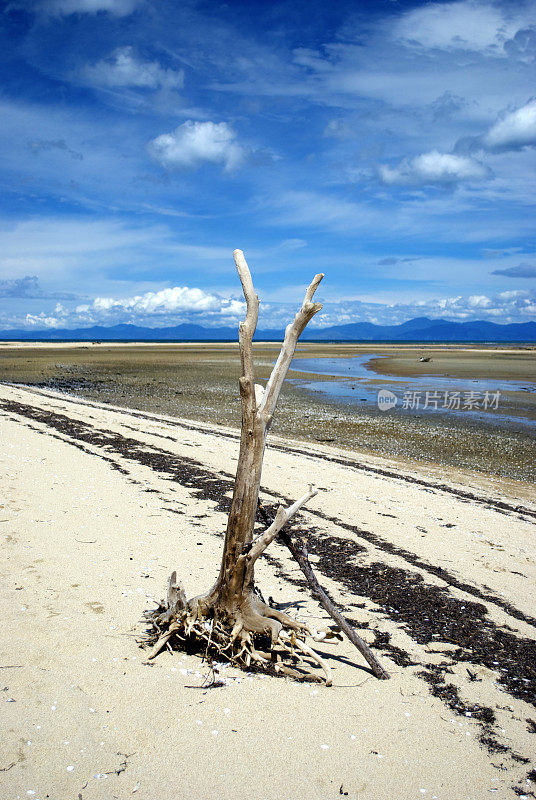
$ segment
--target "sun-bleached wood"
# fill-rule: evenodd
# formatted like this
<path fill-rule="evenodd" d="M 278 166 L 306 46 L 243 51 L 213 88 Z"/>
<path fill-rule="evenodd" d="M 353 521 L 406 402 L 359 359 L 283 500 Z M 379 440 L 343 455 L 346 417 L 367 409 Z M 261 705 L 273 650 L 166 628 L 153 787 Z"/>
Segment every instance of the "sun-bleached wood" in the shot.
<path fill-rule="evenodd" d="M 241 368 L 239 383 L 242 415 L 240 449 L 219 574 L 215 583 L 209 591 L 188 601 L 174 571 L 169 580 L 167 601 L 152 616 L 156 641 L 148 657 L 152 658 L 172 641 L 198 641 L 212 656 L 216 653 L 234 663 L 248 667 L 252 664 L 298 678 L 317 680 L 317 676 L 307 670 L 307 662 L 323 669 L 326 684 L 331 685 L 330 667 L 305 642 L 306 637 L 321 639 L 312 629 L 263 601 L 255 586 L 254 569 L 257 560 L 296 513 L 318 493 L 311 484 L 303 496 L 287 508 L 280 506 L 274 519 L 263 533 L 255 537 L 259 491 L 266 440 L 278 399 L 301 333 L 323 305 L 312 301 L 323 275 L 317 274 L 307 289 L 302 305 L 286 329 L 280 353 L 265 388 L 255 382 L 252 343 L 258 320 L 259 302 L 245 257 L 241 250 L 234 250 L 234 258 L 246 302 L 245 318 L 239 325 L 239 341 Z M 294 667 L 282 663 L 282 656 L 290 656 Z M 267 644 L 268 652 L 263 652 L 259 642 Z"/>
<path fill-rule="evenodd" d="M 376 657 L 369 646 L 357 633 L 353 626 L 341 614 L 329 596 L 320 585 L 310 563 L 306 546 L 303 540 L 294 537 L 286 531 L 281 533 L 280 540 L 290 551 L 293 557 L 297 562 L 311 589 L 313 596 L 331 616 L 340 630 L 345 633 L 349 640 L 361 653 L 369 665 L 375 677 L 382 680 L 391 678 L 389 674 Z M 270 515 L 264 507 L 259 502 L 259 513 L 265 523 L 273 524 Z M 332 632 L 324 631 L 317 636 L 313 635 L 314 641 L 322 641 Z"/>

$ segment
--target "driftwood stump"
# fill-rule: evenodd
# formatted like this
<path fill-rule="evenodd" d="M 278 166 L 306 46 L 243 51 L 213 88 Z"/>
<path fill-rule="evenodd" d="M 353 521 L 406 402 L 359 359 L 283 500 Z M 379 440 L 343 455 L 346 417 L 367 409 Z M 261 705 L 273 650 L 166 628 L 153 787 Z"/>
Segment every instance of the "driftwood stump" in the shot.
<path fill-rule="evenodd" d="M 320 633 L 266 603 L 255 589 L 254 576 L 255 563 L 285 525 L 318 492 L 311 484 L 300 499 L 287 508 L 281 506 L 265 531 L 255 538 L 254 533 L 265 444 L 281 389 L 289 368 L 299 337 L 312 318 L 323 306 L 313 302 L 313 296 L 324 275 L 316 275 L 307 290 L 301 307 L 287 328 L 279 356 L 265 387 L 254 383 L 252 340 L 257 325 L 259 305 L 248 266 L 241 250 L 235 250 L 234 257 L 246 301 L 246 318 L 239 326 L 239 342 L 242 374 L 239 380 L 242 411 L 240 451 L 219 576 L 209 592 L 188 600 L 175 572 L 169 578 L 167 601 L 150 616 L 156 641 L 147 659 L 153 658 L 167 645 L 177 643 L 215 658 L 220 657 L 240 666 L 263 668 L 270 672 L 281 673 L 303 680 L 323 680 L 310 667 L 321 667 L 326 685 L 331 685 L 330 667 L 307 643 L 306 638 L 321 641 L 334 635 L 332 631 Z"/>

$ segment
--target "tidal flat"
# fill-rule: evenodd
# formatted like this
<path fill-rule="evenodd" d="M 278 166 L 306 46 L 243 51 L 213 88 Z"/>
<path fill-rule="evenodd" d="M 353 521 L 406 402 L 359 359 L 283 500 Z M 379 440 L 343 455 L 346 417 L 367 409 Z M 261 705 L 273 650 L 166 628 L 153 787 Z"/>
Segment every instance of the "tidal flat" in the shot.
<path fill-rule="evenodd" d="M 365 356 L 367 376 L 355 377 L 350 368 L 347 377 L 291 369 L 282 393 L 272 431 L 281 437 L 330 444 L 341 448 L 390 458 L 397 462 L 416 462 L 444 467 L 474 470 L 493 476 L 530 481 L 535 480 L 536 396 L 536 347 L 508 345 L 346 344 L 302 343 L 296 354 L 296 363 L 327 363 L 325 359 L 341 359 L 341 365 Z M 58 390 L 108 404 L 238 428 L 240 424 L 240 403 L 238 393 L 240 358 L 236 343 L 12 343 L 0 343 L 0 381 Z M 440 386 L 443 393 L 466 385 L 466 393 L 487 385 L 503 388 L 498 406 L 477 412 L 461 409 L 423 407 L 424 394 Z M 265 383 L 280 349 L 277 343 L 255 344 L 256 381 Z M 396 390 L 400 401 L 396 409 L 380 411 L 375 400 L 378 389 Z M 403 408 L 402 395 L 409 390 L 420 393 L 420 406 Z"/>

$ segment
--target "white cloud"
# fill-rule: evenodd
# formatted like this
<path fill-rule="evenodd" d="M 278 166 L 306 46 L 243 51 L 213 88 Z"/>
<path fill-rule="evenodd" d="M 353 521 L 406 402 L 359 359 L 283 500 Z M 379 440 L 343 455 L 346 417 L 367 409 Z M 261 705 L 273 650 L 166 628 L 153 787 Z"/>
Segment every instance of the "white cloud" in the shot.
<path fill-rule="evenodd" d="M 467 304 L 471 308 L 489 308 L 492 304 L 490 298 L 484 295 L 473 295 L 468 298 Z"/>
<path fill-rule="evenodd" d="M 75 310 L 77 314 L 88 315 L 101 321 L 112 318 L 122 318 L 126 315 L 129 319 L 176 315 L 184 312 L 190 315 L 209 317 L 234 317 L 245 313 L 245 304 L 241 301 L 221 297 L 198 288 L 190 288 L 186 286 L 169 288 L 154 292 L 150 291 L 143 294 L 124 298 L 98 297 L 94 299 L 92 303 L 77 306 Z"/>
<path fill-rule="evenodd" d="M 37 0 L 37 2 L 24 3 L 23 5 L 29 5 L 37 11 L 54 16 L 69 16 L 73 14 L 95 14 L 101 12 L 107 12 L 114 16 L 121 17 L 131 14 L 144 0 Z"/>
<path fill-rule="evenodd" d="M 160 88 L 175 89 L 182 87 L 184 82 L 184 72 L 165 68 L 155 61 L 145 61 L 138 56 L 132 46 L 118 48 L 108 57 L 90 66 L 86 66 L 82 73 L 82 77 L 91 84 L 104 87 L 134 87 L 148 89 L 156 89 Z"/>
<path fill-rule="evenodd" d="M 70 300 L 75 299 L 76 295 L 60 291 L 48 292 L 43 289 L 40 284 L 37 276 L 26 275 L 22 278 L 0 279 L 0 298 L 36 299 L 47 298 L 47 299 L 58 298 Z"/>
<path fill-rule="evenodd" d="M 463 0 L 459 2 L 443 3 L 429 3 L 411 10 L 400 17 L 395 24 L 393 32 L 395 36 L 410 45 L 416 45 L 429 49 L 483 51 L 501 53 L 504 42 L 515 36 L 521 24 L 520 15 L 507 15 L 497 4 L 475 0 Z"/>
<path fill-rule="evenodd" d="M 28 327 L 36 329 L 36 330 L 50 328 L 56 328 L 61 327 L 63 321 L 61 318 L 49 316 L 42 312 L 36 315 L 29 313 L 25 315 L 25 322 Z"/>
<path fill-rule="evenodd" d="M 4 279 L 0 280 L 0 297 L 25 298 L 34 298 L 43 297 L 44 293 L 39 284 L 37 276 L 28 276 L 22 278 L 14 279 Z"/>
<path fill-rule="evenodd" d="M 120 298 L 102 296 L 71 309 L 59 303 L 47 310 L 35 310 L 20 317 L 5 318 L 0 312 L 0 326 L 32 329 L 89 327 L 96 324 L 105 326 L 127 322 L 154 328 L 171 326 L 186 322 L 199 324 L 205 327 L 236 326 L 245 313 L 245 303 L 240 299 L 227 298 L 199 288 L 182 286 Z M 384 325 L 399 324 L 413 318 L 426 316 L 432 319 L 462 321 L 485 319 L 501 323 L 522 322 L 534 319 L 536 312 L 536 291 L 516 290 L 493 294 L 434 296 L 410 300 L 411 294 L 394 291 L 392 299 L 380 299 L 373 295 L 362 298 L 324 302 L 323 311 L 312 322 L 312 328 L 363 321 Z M 273 328 L 282 330 L 295 309 L 293 303 L 273 301 L 262 303 L 259 329 Z"/>
<path fill-rule="evenodd" d="M 18 279 L 32 273 L 48 280 L 64 282 L 66 275 L 72 280 L 71 286 L 80 284 L 80 280 L 92 281 L 105 270 L 113 270 L 114 264 L 132 264 L 137 254 L 147 261 L 151 253 L 162 252 L 162 247 L 170 244 L 171 239 L 169 229 L 161 225 L 134 227 L 119 219 L 71 218 L 42 217 L 33 219 L 13 221 L 0 220 L 0 270 Z"/>
<path fill-rule="evenodd" d="M 307 241 L 303 239 L 297 238 L 290 238 L 292 239 L 287 239 L 281 242 L 277 249 L 287 251 L 294 251 L 299 250 L 307 246 Z"/>
<path fill-rule="evenodd" d="M 513 112 L 508 113 L 495 123 L 480 140 L 486 149 L 495 150 L 515 150 L 531 145 L 536 145 L 536 97 Z"/>
<path fill-rule="evenodd" d="M 353 232 L 381 225 L 384 218 L 381 212 L 364 203 L 355 202 L 332 194 L 301 190 L 291 190 L 275 195 L 272 208 L 268 217 L 270 223 L 293 228 L 310 227 L 321 230 L 325 229 L 343 232 Z"/>
<path fill-rule="evenodd" d="M 502 324 L 514 322 L 527 322 L 533 320 L 536 310 L 536 292 L 523 291 L 501 292 L 495 295 L 457 295 L 449 297 L 437 297 L 411 302 L 394 302 L 389 304 L 365 300 L 353 300 L 336 303 L 325 303 L 323 310 L 311 323 L 313 328 L 352 322 L 371 322 L 382 325 L 399 324 L 413 318 L 425 316 L 432 319 L 463 322 L 477 319 L 493 321 Z"/>
<path fill-rule="evenodd" d="M 379 168 L 379 175 L 384 184 L 416 184 L 420 185 L 435 184 L 451 185 L 460 182 L 482 181 L 488 179 L 491 174 L 489 170 L 479 162 L 469 157 L 446 153 L 441 153 L 436 150 L 420 155 L 412 159 L 404 159 L 398 166 L 393 168 L 382 164 Z"/>
<path fill-rule="evenodd" d="M 168 168 L 196 168 L 204 162 L 221 163 L 228 172 L 242 163 L 245 155 L 244 148 L 236 142 L 236 134 L 226 123 L 198 122 L 188 120 L 170 133 L 160 135 L 150 142 L 148 146 L 152 156 L 164 166 Z"/>
<path fill-rule="evenodd" d="M 505 52 L 511 57 L 529 64 L 534 61 L 536 50 L 536 28 L 533 26 L 524 28 L 520 28 L 512 39 L 505 42 L 504 47 Z"/>

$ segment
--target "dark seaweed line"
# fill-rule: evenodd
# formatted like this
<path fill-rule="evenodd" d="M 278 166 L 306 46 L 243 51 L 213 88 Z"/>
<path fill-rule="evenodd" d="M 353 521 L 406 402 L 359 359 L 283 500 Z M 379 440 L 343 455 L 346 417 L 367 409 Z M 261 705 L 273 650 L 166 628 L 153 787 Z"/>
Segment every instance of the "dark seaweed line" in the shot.
<path fill-rule="evenodd" d="M 320 511 L 308 510 L 308 514 L 334 524 L 373 545 L 380 550 L 397 556 L 412 565 L 439 578 L 452 587 L 460 590 L 471 596 L 495 605 L 514 618 L 536 627 L 536 619 L 526 614 L 493 593 L 484 591 L 473 585 L 461 581 L 442 567 L 431 564 L 410 551 L 386 541 L 375 534 Z M 49 411 L 45 411 L 33 406 L 27 406 L 10 401 L 5 401 L 11 405 L 30 410 L 36 415 L 45 415 L 47 424 L 55 428 L 54 420 L 62 420 L 62 432 L 71 431 L 68 435 L 75 439 L 87 440 L 87 431 L 92 431 L 89 440 L 94 444 L 105 447 L 109 439 L 102 431 L 98 432 L 88 423 L 76 422 L 69 417 Z M 168 463 L 176 462 L 184 465 L 187 461 L 196 472 L 195 481 L 185 485 L 189 488 L 198 489 L 202 480 L 206 486 L 208 469 L 202 462 L 182 457 L 174 456 L 168 451 L 153 447 L 150 452 L 159 454 L 159 464 L 150 466 L 163 472 L 170 472 Z M 141 449 L 139 440 L 108 432 L 116 441 L 115 449 L 127 458 L 133 459 Z M 226 491 L 233 491 L 233 476 L 222 472 L 219 482 L 220 491 L 225 481 Z M 288 503 L 294 500 L 269 489 L 263 489 L 263 493 Z M 227 506 L 222 504 L 221 494 L 218 496 L 205 494 L 207 498 L 217 503 L 222 510 L 227 510 Z M 128 444 L 119 448 L 116 442 L 120 441 Z M 143 450 L 145 459 L 148 454 Z"/>
<path fill-rule="evenodd" d="M 384 540 L 375 534 L 320 511 L 308 510 L 308 513 L 334 524 L 369 542 L 379 549 L 399 557 L 408 563 L 436 576 L 451 586 L 479 599 L 491 603 L 500 608 L 513 618 L 536 627 L 536 618 L 526 614 L 505 600 L 490 592 L 486 592 L 455 577 L 442 567 L 431 564 L 413 553 Z M 466 492 L 463 495 L 450 487 L 444 487 L 467 503 L 471 497 L 477 502 L 489 505 L 488 501 Z M 315 454 L 313 457 L 352 467 L 356 466 L 352 462 L 345 459 Z M 299 454 L 311 457 L 311 452 L 281 445 L 270 445 L 276 449 L 293 454 Z M 114 408 L 115 411 L 139 418 L 153 421 L 158 418 L 139 412 L 130 412 Z M 197 432 L 205 430 L 179 421 L 172 421 L 172 425 Z M 293 500 L 263 488 L 264 493 L 291 502 Z M 238 440 L 239 436 L 216 430 L 216 435 Z M 427 488 L 438 487 L 416 478 L 413 482 Z M 399 478 L 398 474 L 381 471 L 384 476 Z M 357 464 L 356 469 L 367 471 L 366 467 Z M 82 400 L 81 404 L 91 407 L 92 403 Z M 232 480 L 232 476 L 227 473 L 221 473 Z M 512 510 L 518 510 L 522 507 L 514 508 L 507 506 Z M 38 392 L 46 397 L 46 393 Z M 505 509 L 499 509 L 503 514 Z"/>
<path fill-rule="evenodd" d="M 363 566 L 357 562 L 364 547 L 355 542 L 318 533 L 309 543 L 310 551 L 320 556 L 319 571 L 357 595 L 370 598 L 392 620 L 400 624 L 415 641 L 421 644 L 440 641 L 450 642 L 458 648 L 452 657 L 502 672 L 498 680 L 504 689 L 516 697 L 532 703 L 536 702 L 536 641 L 517 637 L 485 618 L 488 610 L 482 604 L 459 600 L 449 594 L 448 588 L 426 584 L 421 575 L 379 562 Z M 114 452 L 172 477 L 168 478 L 192 490 L 195 496 L 214 501 L 218 510 L 227 511 L 230 500 L 224 496 L 233 484 L 228 478 L 210 476 L 203 465 L 189 458 L 179 458 L 161 450 L 141 448 L 139 441 L 106 431 L 96 431 L 89 425 L 40 409 L 7 401 L 0 404 L 7 411 L 27 417 L 47 425 L 74 439 L 102 447 L 108 452 Z M 80 447 L 78 441 L 71 441 L 74 446 Z"/>
<path fill-rule="evenodd" d="M 341 465 L 360 472 L 371 473 L 412 484 L 418 485 L 433 491 L 439 491 L 454 495 L 463 501 L 480 503 L 485 506 L 506 514 L 516 514 L 530 517 L 536 520 L 536 510 L 520 505 L 515 506 L 504 501 L 480 496 L 468 491 L 455 488 L 445 484 L 439 484 L 419 478 L 360 463 L 344 457 L 311 452 L 300 448 L 271 442 L 269 448 L 283 452 L 311 457 Z M 224 431 L 215 425 L 208 430 L 201 426 L 197 426 L 191 421 L 187 422 L 169 417 L 162 421 L 157 416 L 135 410 L 124 409 L 114 406 L 109 406 L 70 395 L 69 401 L 80 404 L 151 421 L 164 422 L 168 425 L 200 433 L 207 433 L 223 438 L 239 441 L 241 434 Z M 41 391 L 32 384 L 6 384 L 15 388 L 28 387 L 35 393 L 50 398 L 50 394 Z"/>
<path fill-rule="evenodd" d="M 346 522 L 319 510 L 306 510 L 308 514 L 333 524 L 368 542 L 378 549 L 401 558 L 409 564 L 437 577 L 449 585 L 462 591 L 471 596 L 497 606 L 514 618 L 536 627 L 536 619 L 526 614 L 505 600 L 490 592 L 486 592 L 473 585 L 460 580 L 443 568 L 429 563 L 414 553 L 385 540 L 373 533 Z M 114 449 L 126 458 L 138 460 L 147 465 L 147 451 L 142 449 L 139 440 L 108 432 L 98 431 L 87 423 L 77 422 L 66 416 L 10 401 L 6 401 L 0 404 L 15 411 L 15 407 L 28 410 L 18 411 L 23 415 L 38 418 L 54 428 L 59 426 L 63 432 L 75 439 L 88 441 L 106 449 L 110 441 L 110 437 L 114 437 Z M 175 456 L 167 451 L 152 446 L 152 469 L 169 473 L 175 464 L 184 466 L 187 462 L 196 475 L 190 475 L 187 487 L 197 489 L 203 484 L 205 488 L 216 478 L 209 478 L 207 466 L 196 460 Z M 217 482 L 219 494 L 205 493 L 205 497 L 217 503 L 219 509 L 227 511 L 227 500 L 221 496 L 224 484 L 226 491 L 231 491 L 233 486 L 233 476 L 222 472 Z M 264 487 L 263 493 L 288 503 L 294 500 Z M 155 464 L 156 453 L 159 458 Z"/>
<path fill-rule="evenodd" d="M 360 546 L 348 540 L 338 540 L 336 544 L 316 534 L 308 538 L 309 551 L 319 556 L 318 569 L 356 595 L 367 597 L 382 607 L 391 619 L 403 625 L 407 633 L 419 644 L 427 644 L 440 641 L 452 644 L 458 649 L 448 655 L 452 663 L 463 661 L 484 666 L 501 674 L 497 682 L 514 696 L 536 705 L 536 640 L 520 638 L 501 628 L 488 618 L 486 607 L 480 603 L 460 600 L 450 595 L 447 588 L 426 584 L 421 575 L 388 566 L 384 563 L 359 564 Z"/>
<path fill-rule="evenodd" d="M 436 576 L 449 585 L 462 591 L 474 597 L 499 607 L 512 617 L 530 625 L 536 628 L 536 618 L 526 614 L 501 598 L 492 593 L 483 591 L 476 586 L 459 580 L 442 567 L 431 564 L 410 551 L 382 539 L 373 533 L 345 522 L 336 517 L 327 514 L 321 511 L 307 509 L 306 513 L 311 514 L 351 532 L 358 537 L 364 539 L 379 549 L 397 556 L 428 573 Z"/>

